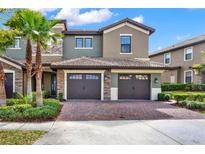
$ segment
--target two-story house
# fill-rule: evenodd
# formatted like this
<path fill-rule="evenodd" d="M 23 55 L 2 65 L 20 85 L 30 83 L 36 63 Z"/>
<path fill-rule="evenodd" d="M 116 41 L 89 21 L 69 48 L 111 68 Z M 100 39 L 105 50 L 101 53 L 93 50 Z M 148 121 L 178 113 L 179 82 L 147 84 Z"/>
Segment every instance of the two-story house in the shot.
<path fill-rule="evenodd" d="M 130 99 L 147 99 L 156 100 L 158 94 L 161 90 L 160 85 L 161 79 L 161 75 L 165 69 L 169 69 L 169 68 L 160 63 L 150 61 L 148 55 L 149 37 L 155 30 L 152 28 L 127 18 L 120 21 L 97 30 L 72 30 L 63 26 L 62 28 L 64 36 L 62 47 L 62 54 L 43 54 L 43 88 L 51 93 L 51 95 L 55 96 L 62 92 L 65 99 L 94 99 L 107 100 Z M 22 74 L 23 82 L 17 86 L 25 91 L 25 73 Z M 24 58 L 20 58 L 17 62 L 19 67 L 25 62 Z M 13 58 L 12 60 L 18 58 L 7 55 Z M 35 82 L 33 82 L 34 86 L 35 88 Z"/>
<path fill-rule="evenodd" d="M 168 66 L 172 68 L 172 70 L 166 70 L 162 75 L 162 82 L 165 83 L 197 83 L 195 84 L 205 83 L 205 75 L 203 71 L 199 72 L 191 68 L 195 64 L 201 64 L 205 62 L 204 59 L 202 52 L 205 51 L 205 35 L 201 35 L 201 36 L 196 37 L 179 43 L 163 49 L 157 51 L 149 55 L 150 59 L 157 62 L 164 63 L 164 65 Z"/>

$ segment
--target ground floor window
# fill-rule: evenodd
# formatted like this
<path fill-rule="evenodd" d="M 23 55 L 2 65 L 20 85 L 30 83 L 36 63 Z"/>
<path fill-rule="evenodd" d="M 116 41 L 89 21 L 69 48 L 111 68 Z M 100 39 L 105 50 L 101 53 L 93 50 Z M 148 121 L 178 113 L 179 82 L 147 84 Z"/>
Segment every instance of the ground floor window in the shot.
<path fill-rule="evenodd" d="M 187 70 L 189 71 L 185 71 L 184 74 L 184 83 L 192 83 L 193 79 L 193 71 L 191 70 Z"/>

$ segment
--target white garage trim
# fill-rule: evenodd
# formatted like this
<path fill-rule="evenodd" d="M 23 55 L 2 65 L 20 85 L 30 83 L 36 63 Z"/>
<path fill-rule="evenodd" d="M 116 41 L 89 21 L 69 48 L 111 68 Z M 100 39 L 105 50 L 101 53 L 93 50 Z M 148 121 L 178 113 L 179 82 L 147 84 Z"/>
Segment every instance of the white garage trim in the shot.
<path fill-rule="evenodd" d="M 64 70 L 64 99 L 67 99 L 67 74 L 76 73 L 85 73 L 83 74 L 90 73 L 94 73 L 101 74 L 101 100 L 104 100 L 104 74 L 105 70 Z"/>
<path fill-rule="evenodd" d="M 4 69 L 4 73 L 12 73 L 13 75 L 13 92 L 15 92 L 15 71 L 6 69 Z"/>

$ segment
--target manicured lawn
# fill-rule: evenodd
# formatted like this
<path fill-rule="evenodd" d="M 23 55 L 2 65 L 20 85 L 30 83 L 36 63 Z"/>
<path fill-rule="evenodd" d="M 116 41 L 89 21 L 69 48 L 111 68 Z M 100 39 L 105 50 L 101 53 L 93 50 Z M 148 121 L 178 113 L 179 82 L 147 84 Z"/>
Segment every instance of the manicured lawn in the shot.
<path fill-rule="evenodd" d="M 205 114 L 205 110 L 203 111 L 198 111 L 202 114 Z"/>
<path fill-rule="evenodd" d="M 0 130 L 0 145 L 28 145 L 32 144 L 37 140 L 41 138 L 46 132 L 47 134 L 47 131 L 43 131 L 35 130 L 31 131 L 23 130 Z"/>

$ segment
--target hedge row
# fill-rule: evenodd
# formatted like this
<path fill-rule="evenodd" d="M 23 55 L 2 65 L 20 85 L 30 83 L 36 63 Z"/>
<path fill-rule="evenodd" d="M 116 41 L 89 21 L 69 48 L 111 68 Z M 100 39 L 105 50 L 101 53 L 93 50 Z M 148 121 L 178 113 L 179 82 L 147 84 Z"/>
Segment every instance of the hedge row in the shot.
<path fill-rule="evenodd" d="M 161 87 L 162 91 L 205 91 L 205 84 L 162 84 Z"/>

